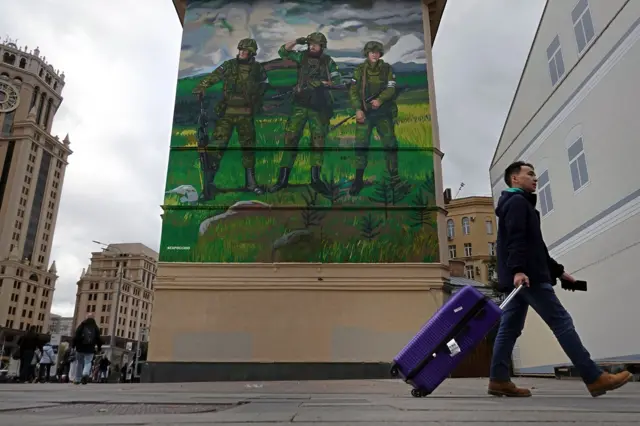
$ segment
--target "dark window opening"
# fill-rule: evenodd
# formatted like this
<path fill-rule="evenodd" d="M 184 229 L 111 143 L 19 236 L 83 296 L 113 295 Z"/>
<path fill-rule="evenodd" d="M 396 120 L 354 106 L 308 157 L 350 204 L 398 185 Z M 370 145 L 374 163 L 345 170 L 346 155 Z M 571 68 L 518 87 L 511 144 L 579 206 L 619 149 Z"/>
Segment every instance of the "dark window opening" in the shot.
<path fill-rule="evenodd" d="M 3 56 L 3 61 L 6 63 L 10 65 L 14 65 L 16 60 L 16 56 L 15 55 L 8 52 L 5 52 Z"/>
<path fill-rule="evenodd" d="M 0 135 L 5 136 L 9 135 L 12 131 L 14 119 L 15 114 L 16 110 L 13 110 L 5 115 Z"/>
<path fill-rule="evenodd" d="M 42 116 L 46 99 L 46 93 L 42 93 L 40 99 L 41 97 L 40 102 L 38 108 L 37 114 L 36 123 L 41 123 Z"/>
<path fill-rule="evenodd" d="M 5 155 L 2 173 L 0 176 L 0 209 L 2 206 L 4 201 L 4 197 L 11 165 L 14 151 L 15 147 L 15 141 L 9 141 L 8 143 L 7 150 Z"/>
<path fill-rule="evenodd" d="M 25 242 L 22 258 L 26 258 L 31 261 L 32 259 L 35 243 L 38 226 L 42 208 L 51 160 L 51 155 L 48 151 L 43 150 L 42 158 L 38 174 L 38 179 L 36 185 L 32 207 Z"/>
<path fill-rule="evenodd" d="M 34 90 L 30 105 L 30 110 L 34 107 L 37 101 L 40 89 L 36 86 Z"/>
<path fill-rule="evenodd" d="M 43 123 L 45 127 L 46 130 L 49 124 L 49 120 L 53 104 L 53 99 L 51 98 L 48 99 L 47 105 Z"/>

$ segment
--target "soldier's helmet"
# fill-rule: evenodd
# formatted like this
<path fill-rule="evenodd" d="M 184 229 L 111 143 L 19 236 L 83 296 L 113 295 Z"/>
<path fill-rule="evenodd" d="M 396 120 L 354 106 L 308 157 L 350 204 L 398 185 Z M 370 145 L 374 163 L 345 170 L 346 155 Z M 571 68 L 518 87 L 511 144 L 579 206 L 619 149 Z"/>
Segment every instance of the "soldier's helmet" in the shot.
<path fill-rule="evenodd" d="M 254 39 L 246 38 L 239 41 L 238 46 L 237 45 L 238 50 L 246 50 L 253 54 L 253 55 L 257 54 L 257 52 L 258 48 L 257 43 Z"/>
<path fill-rule="evenodd" d="M 307 38 L 308 44 L 316 44 L 320 45 L 323 49 L 326 49 L 327 45 L 327 39 L 324 34 L 323 34 L 319 32 L 315 32 L 310 34 L 309 34 Z"/>
<path fill-rule="evenodd" d="M 366 43 L 363 49 L 363 57 L 367 57 L 370 52 L 376 52 L 380 53 L 381 58 L 384 54 L 384 48 L 382 43 L 375 41 L 371 41 Z"/>

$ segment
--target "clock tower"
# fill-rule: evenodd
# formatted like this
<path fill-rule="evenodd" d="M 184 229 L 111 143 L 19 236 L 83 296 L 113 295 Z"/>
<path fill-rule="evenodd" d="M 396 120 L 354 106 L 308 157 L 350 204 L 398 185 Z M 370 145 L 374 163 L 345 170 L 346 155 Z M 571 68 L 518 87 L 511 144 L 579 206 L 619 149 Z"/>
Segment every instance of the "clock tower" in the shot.
<path fill-rule="evenodd" d="M 46 332 L 55 284 L 57 278 L 55 262 L 50 262 L 50 257 L 60 198 L 68 158 L 71 154 L 69 136 L 62 139 L 51 134 L 52 123 L 62 101 L 62 93 L 65 83 L 65 75 L 50 64 L 37 48 L 32 50 L 25 46 L 18 46 L 17 41 L 6 38 L 0 45 L 0 294 L 0 328 L 22 330 L 34 326 L 40 332 Z"/>

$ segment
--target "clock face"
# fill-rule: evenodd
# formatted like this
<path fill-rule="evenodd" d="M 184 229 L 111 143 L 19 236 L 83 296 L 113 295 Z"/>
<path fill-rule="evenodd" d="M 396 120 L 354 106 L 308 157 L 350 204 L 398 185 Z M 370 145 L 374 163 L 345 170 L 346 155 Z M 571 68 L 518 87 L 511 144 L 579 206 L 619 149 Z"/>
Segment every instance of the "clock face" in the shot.
<path fill-rule="evenodd" d="M 0 113 L 7 113 L 12 111 L 16 109 L 20 103 L 20 99 L 18 90 L 12 85 L 4 81 L 0 81 Z"/>

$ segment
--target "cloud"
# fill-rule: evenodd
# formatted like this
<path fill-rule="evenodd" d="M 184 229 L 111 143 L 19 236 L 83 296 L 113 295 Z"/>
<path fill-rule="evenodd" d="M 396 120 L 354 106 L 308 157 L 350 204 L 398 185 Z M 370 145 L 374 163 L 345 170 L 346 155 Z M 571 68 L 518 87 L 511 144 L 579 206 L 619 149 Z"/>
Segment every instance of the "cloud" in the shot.
<path fill-rule="evenodd" d="M 491 2 L 480 0 L 466 0 L 462 2 L 448 2 L 436 39 L 433 55 L 434 75 L 441 144 L 441 148 L 445 154 L 443 161 L 444 184 L 456 191 L 461 181 L 466 185 L 459 195 L 490 195 L 489 166 L 530 47 L 544 6 L 545 0 L 532 0 L 524 2 L 515 2 L 511 0 L 495 0 Z"/>
<path fill-rule="evenodd" d="M 326 2 L 307 2 L 301 5 L 287 4 L 285 8 L 273 0 L 253 4 L 237 3 L 222 4 L 215 2 L 211 4 L 220 5 L 218 9 L 200 7 L 198 3 L 188 9 L 183 44 L 189 46 L 188 51 L 183 53 L 180 65 L 180 78 L 211 71 L 225 60 L 235 57 L 237 42 L 247 36 L 256 39 L 259 49 L 257 58 L 260 62 L 278 58 L 277 52 L 281 45 L 290 40 L 318 31 L 322 32 L 328 38 L 328 53 L 347 62 L 362 62 L 360 51 L 366 42 L 373 40 L 382 42 L 387 52 L 402 52 L 387 55 L 387 60 L 392 63 L 396 61 L 424 63 L 424 41 L 421 5 L 414 2 L 377 2 L 376 8 L 358 8 L 342 5 L 328 6 Z M 411 48 L 407 49 L 406 43 L 410 43 Z M 353 55 L 355 49 L 359 54 Z"/>
<path fill-rule="evenodd" d="M 40 47 L 41 52 L 53 66 L 66 72 L 66 85 L 63 91 L 64 100 L 54 121 L 53 134 L 70 134 L 72 154 L 65 175 L 57 226 L 54 235 L 52 260 L 56 260 L 59 277 L 54 298 L 53 312 L 72 315 L 77 282 L 82 268 L 88 265 L 91 252 L 100 249 L 90 241 L 119 242 L 140 241 L 157 250 L 159 245 L 160 217 L 174 99 L 181 29 L 171 2 L 112 0 L 99 7 L 92 4 L 49 0 L 23 0 L 4 4 L 0 16 L 0 27 L 22 46 Z"/>
<path fill-rule="evenodd" d="M 140 242 L 158 250 L 161 224 L 160 219 L 176 85 L 181 55 L 180 73 L 201 71 L 236 53 L 231 47 L 241 38 L 265 34 L 259 41 L 261 60 L 273 58 L 282 40 L 320 30 L 328 34 L 330 49 L 359 62 L 361 48 L 344 37 L 356 37 L 362 45 L 371 38 L 385 43 L 388 59 L 407 60 L 406 55 L 417 59 L 420 39 L 403 38 L 422 33 L 419 5 L 407 8 L 393 6 L 375 11 L 343 7 L 327 10 L 325 1 L 313 1 L 302 18 L 291 18 L 295 3 L 280 3 L 277 8 L 254 8 L 251 14 L 246 13 L 249 3 L 225 6 L 224 13 L 235 28 L 232 34 L 220 24 L 185 26 L 187 36 L 181 41 L 182 30 L 171 1 L 145 0 L 111 0 L 107 2 L 60 2 L 56 0 L 4 1 L 0 18 L 0 29 L 31 49 L 38 46 L 49 62 L 66 72 L 65 99 L 56 117 L 53 132 L 63 137 L 69 132 L 74 152 L 66 173 L 51 258 L 57 261 L 59 276 L 52 312 L 71 315 L 75 299 L 76 283 L 92 252 L 99 249 L 90 240 L 109 242 Z M 456 189 L 462 180 L 466 185 L 461 195 L 489 194 L 488 167 L 545 1 L 469 0 L 448 3 L 433 52 L 440 132 L 444 157 L 445 184 Z M 181 43 L 194 49 L 207 48 L 204 54 L 190 50 L 180 52 Z M 402 22 L 403 30 L 394 29 L 395 23 Z M 212 15 L 202 15 L 199 20 L 212 19 Z M 209 41 L 212 34 L 220 43 Z"/>

